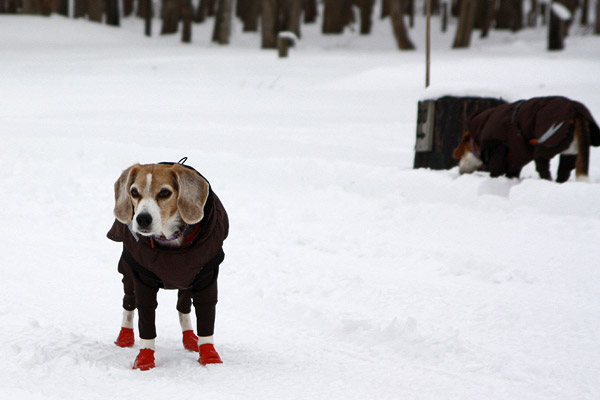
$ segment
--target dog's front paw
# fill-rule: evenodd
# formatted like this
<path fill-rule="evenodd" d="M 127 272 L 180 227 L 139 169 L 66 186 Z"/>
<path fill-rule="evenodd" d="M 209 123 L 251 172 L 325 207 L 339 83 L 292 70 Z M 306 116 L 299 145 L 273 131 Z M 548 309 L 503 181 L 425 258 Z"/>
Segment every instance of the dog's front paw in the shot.
<path fill-rule="evenodd" d="M 114 343 L 118 346 L 121 347 L 129 347 L 133 346 L 135 341 L 134 337 L 134 333 L 133 329 L 122 327 L 117 338 Z"/>
<path fill-rule="evenodd" d="M 199 352 L 200 356 L 198 362 L 203 365 L 212 364 L 218 364 L 223 363 L 219 355 L 215 349 L 213 344 L 208 343 L 199 346 Z"/>
<path fill-rule="evenodd" d="M 187 350 L 197 352 L 199 351 L 198 346 L 198 337 L 194 334 L 193 330 L 187 330 L 183 332 L 183 336 L 182 340 L 184 348 Z"/>
<path fill-rule="evenodd" d="M 151 369 L 155 367 L 154 350 L 145 348 L 141 349 L 133 365 L 133 369 L 139 369 L 145 371 Z"/>

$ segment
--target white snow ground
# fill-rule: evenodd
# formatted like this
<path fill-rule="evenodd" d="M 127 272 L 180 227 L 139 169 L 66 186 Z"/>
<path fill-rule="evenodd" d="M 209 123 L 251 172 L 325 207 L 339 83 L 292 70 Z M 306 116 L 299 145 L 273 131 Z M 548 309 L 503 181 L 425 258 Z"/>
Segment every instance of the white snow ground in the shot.
<path fill-rule="evenodd" d="M 376 23 L 374 36 L 320 37 L 317 26 L 305 29 L 303 40 L 286 61 L 277 59 L 275 52 L 258 50 L 259 35 L 235 33 L 231 47 L 209 44 L 210 26 L 196 28 L 192 45 L 180 45 L 178 37 L 143 38 L 141 21 L 126 20 L 120 29 L 65 18 L 0 17 L 0 112 L 2 205 L 0 212 L 2 290 L 0 294 L 0 391 L 3 398 L 36 399 L 537 399 L 600 399 L 600 245 L 600 151 L 592 150 L 590 184 L 571 181 L 562 185 L 540 181 L 529 166 L 519 181 L 491 179 L 483 173 L 460 177 L 457 171 L 412 170 L 417 100 L 446 86 L 458 90 L 499 90 L 510 100 L 557 93 L 581 100 L 600 119 L 600 38 L 574 30 L 563 53 L 545 52 L 546 33 L 541 28 L 517 35 L 495 32 L 484 42 L 475 37 L 470 50 L 450 51 L 453 28 L 443 37 L 435 20 L 431 91 L 423 92 L 423 44 L 414 32 L 417 52 L 396 52 L 388 23 Z M 225 364 L 203 367 L 181 347 L 174 292 L 161 291 L 158 311 L 157 368 L 146 373 L 130 369 L 138 350 L 114 347 L 121 317 L 121 283 L 115 267 L 121 248 L 104 237 L 112 222 L 113 184 L 121 171 L 134 162 L 176 161 L 184 156 L 209 178 L 228 210 L 232 226 L 221 271 L 216 342 Z"/>

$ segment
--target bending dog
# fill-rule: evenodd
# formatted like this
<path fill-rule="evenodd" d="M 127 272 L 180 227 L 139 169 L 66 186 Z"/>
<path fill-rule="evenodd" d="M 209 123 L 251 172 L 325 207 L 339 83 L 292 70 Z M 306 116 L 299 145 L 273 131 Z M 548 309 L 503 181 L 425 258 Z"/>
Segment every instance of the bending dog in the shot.
<path fill-rule="evenodd" d="M 122 347 L 134 346 L 133 318 L 136 307 L 138 312 L 138 324 L 141 349 L 133 365 L 134 369 L 147 370 L 155 367 L 154 357 L 156 332 L 155 313 L 157 306 L 157 293 L 160 288 L 178 290 L 177 308 L 182 331 L 184 348 L 199 352 L 199 362 L 204 365 L 222 362 L 214 347 L 213 338 L 217 299 L 217 282 L 219 266 L 224 259 L 223 243 L 228 234 L 229 224 L 227 214 L 221 202 L 206 179 L 193 168 L 177 163 L 137 164 L 124 170 L 114 186 L 115 201 L 114 214 L 116 219 L 107 235 L 110 240 L 123 243 L 123 251 L 118 263 L 118 270 L 123 276 L 123 319 L 120 332 L 115 344 Z M 195 309 L 197 337 L 193 330 L 190 317 L 192 301 Z"/>
<path fill-rule="evenodd" d="M 600 145 L 600 129 L 588 109 L 582 103 L 558 96 L 539 97 L 493 107 L 469 116 L 466 129 L 461 140 L 453 153 L 454 158 L 459 159 L 459 173 L 471 173 L 483 166 L 488 169 L 492 177 L 504 176 L 518 178 L 523 167 L 531 161 L 535 161 L 537 172 L 542 179 L 551 180 L 550 160 L 560 153 L 560 158 L 556 181 L 561 183 L 568 180 L 573 169 L 575 169 L 577 180 L 587 180 L 589 167 L 589 147 Z"/>

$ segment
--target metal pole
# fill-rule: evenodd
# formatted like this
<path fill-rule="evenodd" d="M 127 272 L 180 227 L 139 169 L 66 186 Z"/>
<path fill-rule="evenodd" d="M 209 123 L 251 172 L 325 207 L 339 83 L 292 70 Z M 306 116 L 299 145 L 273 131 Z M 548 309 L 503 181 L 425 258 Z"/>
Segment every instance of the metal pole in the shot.
<path fill-rule="evenodd" d="M 431 40 L 430 35 L 431 27 L 430 29 L 431 6 L 431 0 L 426 0 L 426 67 L 425 88 L 429 87 L 430 81 L 430 42 Z"/>

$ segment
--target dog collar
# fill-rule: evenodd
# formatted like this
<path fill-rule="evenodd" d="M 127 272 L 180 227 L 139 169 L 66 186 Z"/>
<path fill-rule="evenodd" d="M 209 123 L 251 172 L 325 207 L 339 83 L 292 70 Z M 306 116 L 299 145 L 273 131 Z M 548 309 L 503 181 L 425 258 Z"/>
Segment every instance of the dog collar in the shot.
<path fill-rule="evenodd" d="M 154 240 L 161 242 L 170 242 L 178 239 L 184 235 L 190 224 L 186 224 L 182 230 L 176 233 L 173 237 L 169 238 L 154 236 L 150 237 Z"/>

